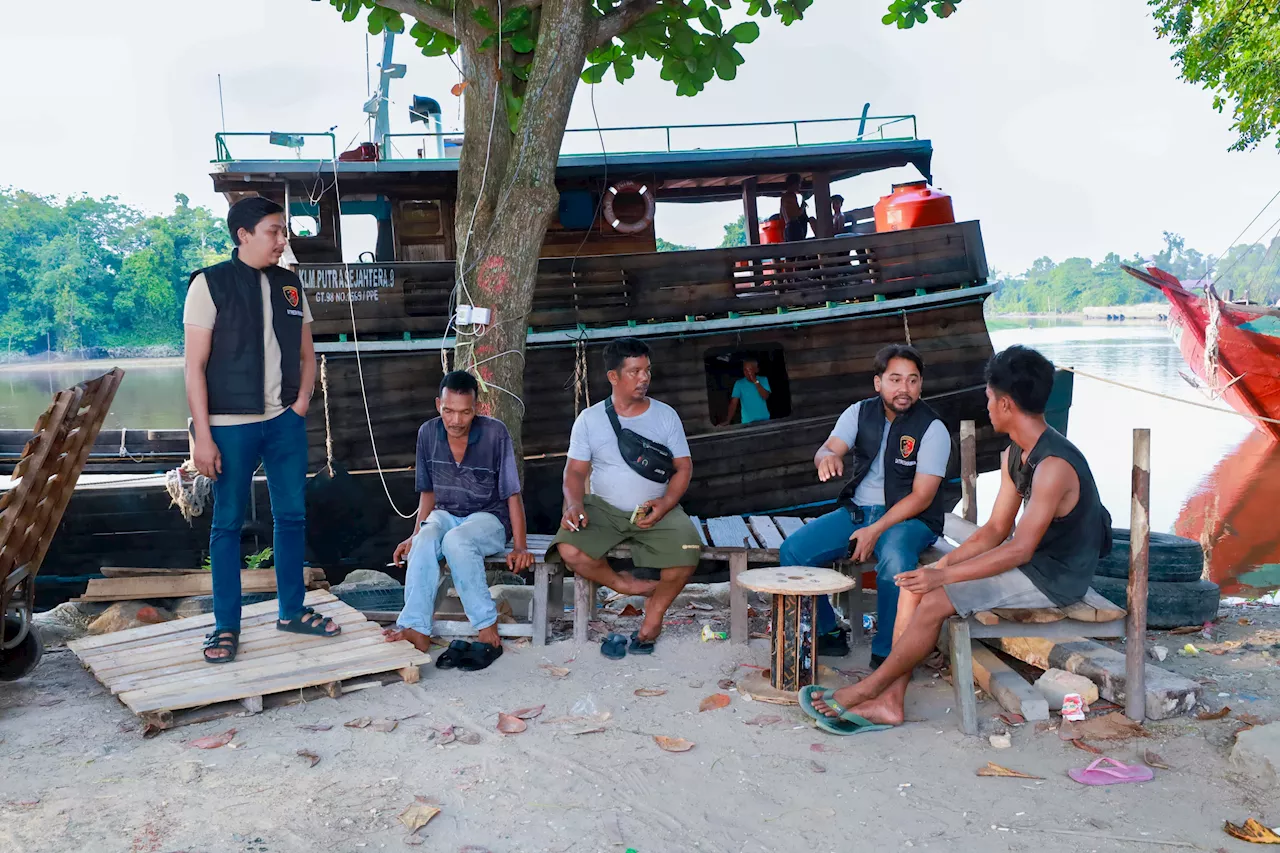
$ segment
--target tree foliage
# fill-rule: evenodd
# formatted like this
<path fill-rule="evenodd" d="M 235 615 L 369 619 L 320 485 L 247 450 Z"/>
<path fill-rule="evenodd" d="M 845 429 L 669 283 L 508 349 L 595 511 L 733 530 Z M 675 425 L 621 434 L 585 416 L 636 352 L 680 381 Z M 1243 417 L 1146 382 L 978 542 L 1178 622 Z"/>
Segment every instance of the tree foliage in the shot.
<path fill-rule="evenodd" d="M 181 343 L 181 314 L 189 272 L 227 256 L 231 246 L 224 223 L 203 207 L 190 207 L 188 197 L 178 194 L 174 211 L 167 216 L 147 216 L 112 197 L 95 199 L 83 195 L 62 201 L 21 191 L 0 190 L 0 339 L 13 351 L 69 350 L 93 346 L 115 347 Z"/>
<path fill-rule="evenodd" d="M 743 246 L 748 245 L 746 230 L 745 215 L 740 215 L 737 219 L 724 225 L 724 235 L 720 247 L 725 248 Z"/>
<path fill-rule="evenodd" d="M 679 244 L 670 242 L 660 237 L 656 239 L 657 252 L 669 252 L 695 250 L 695 246 Z"/>

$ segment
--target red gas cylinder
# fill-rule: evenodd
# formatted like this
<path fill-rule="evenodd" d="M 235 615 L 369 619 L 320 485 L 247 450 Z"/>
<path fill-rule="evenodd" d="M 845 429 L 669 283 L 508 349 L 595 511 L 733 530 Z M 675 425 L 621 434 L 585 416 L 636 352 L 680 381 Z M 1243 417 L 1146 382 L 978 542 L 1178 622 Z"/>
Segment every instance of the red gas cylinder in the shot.
<path fill-rule="evenodd" d="M 926 181 L 893 185 L 891 194 L 881 198 L 874 206 L 876 232 L 886 232 L 955 222 L 951 197 L 945 193 L 929 187 Z"/>
<path fill-rule="evenodd" d="M 780 216 L 775 216 L 759 224 L 760 242 L 763 244 L 774 244 L 783 242 L 784 236 L 784 224 Z"/>

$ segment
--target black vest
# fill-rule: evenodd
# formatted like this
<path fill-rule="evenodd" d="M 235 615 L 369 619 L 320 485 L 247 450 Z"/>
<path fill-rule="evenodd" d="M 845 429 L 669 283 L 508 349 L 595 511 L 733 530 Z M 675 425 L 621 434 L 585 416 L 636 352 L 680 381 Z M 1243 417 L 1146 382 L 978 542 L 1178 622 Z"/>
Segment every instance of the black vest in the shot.
<path fill-rule="evenodd" d="M 235 249 L 231 259 L 191 274 L 190 280 L 203 273 L 217 313 L 210 354 L 206 367 L 209 413 L 214 415 L 261 414 L 265 412 L 264 322 L 259 273 L 266 273 L 271 300 L 274 331 L 281 354 L 282 387 L 279 405 L 288 406 L 296 400 L 301 380 L 301 336 L 304 317 L 302 285 L 298 277 L 290 271 L 274 264 L 260 271 L 241 262 Z"/>
<path fill-rule="evenodd" d="M 942 419 L 922 400 L 904 413 L 898 414 L 890 424 L 888 441 L 885 447 L 884 469 L 886 506 L 891 507 L 911 493 L 913 487 L 919 446 L 926 431 L 935 420 Z M 837 502 L 847 507 L 852 506 L 855 490 L 867 474 L 880 448 L 885 422 L 883 401 L 878 395 L 860 402 L 858 413 L 858 432 L 851 452 L 854 461 L 851 479 L 841 491 Z M 948 430 L 951 446 L 946 475 L 930 505 L 917 516 L 935 534 L 942 535 L 945 514 L 955 506 L 961 495 L 958 444 Z"/>

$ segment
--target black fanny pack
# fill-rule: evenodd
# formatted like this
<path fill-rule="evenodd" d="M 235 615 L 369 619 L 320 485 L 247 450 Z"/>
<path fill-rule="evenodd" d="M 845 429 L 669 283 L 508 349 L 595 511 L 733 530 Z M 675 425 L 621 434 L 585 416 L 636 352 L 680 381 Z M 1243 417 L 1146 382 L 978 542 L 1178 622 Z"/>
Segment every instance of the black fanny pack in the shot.
<path fill-rule="evenodd" d="M 633 471 L 648 480 L 660 483 L 667 483 L 675 473 L 674 458 L 671 452 L 666 446 L 648 439 L 628 429 L 622 427 L 610 397 L 605 404 L 607 414 L 616 436 L 620 453 L 624 461 Z"/>

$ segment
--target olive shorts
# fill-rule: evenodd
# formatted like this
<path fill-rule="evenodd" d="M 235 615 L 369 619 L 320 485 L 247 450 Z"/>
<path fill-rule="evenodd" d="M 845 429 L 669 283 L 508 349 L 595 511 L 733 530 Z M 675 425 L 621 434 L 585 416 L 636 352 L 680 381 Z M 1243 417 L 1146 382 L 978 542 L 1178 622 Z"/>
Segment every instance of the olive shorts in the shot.
<path fill-rule="evenodd" d="M 630 546 L 632 561 L 636 567 L 656 569 L 691 567 L 698 565 L 702 543 L 690 519 L 681 507 L 676 506 L 650 529 L 641 528 L 629 522 L 631 513 L 617 508 L 593 495 L 585 495 L 584 508 L 588 518 L 587 526 L 573 532 L 562 527 L 558 530 L 548 551 L 548 560 L 559 559 L 558 544 L 570 544 L 595 560 L 622 545 Z"/>

